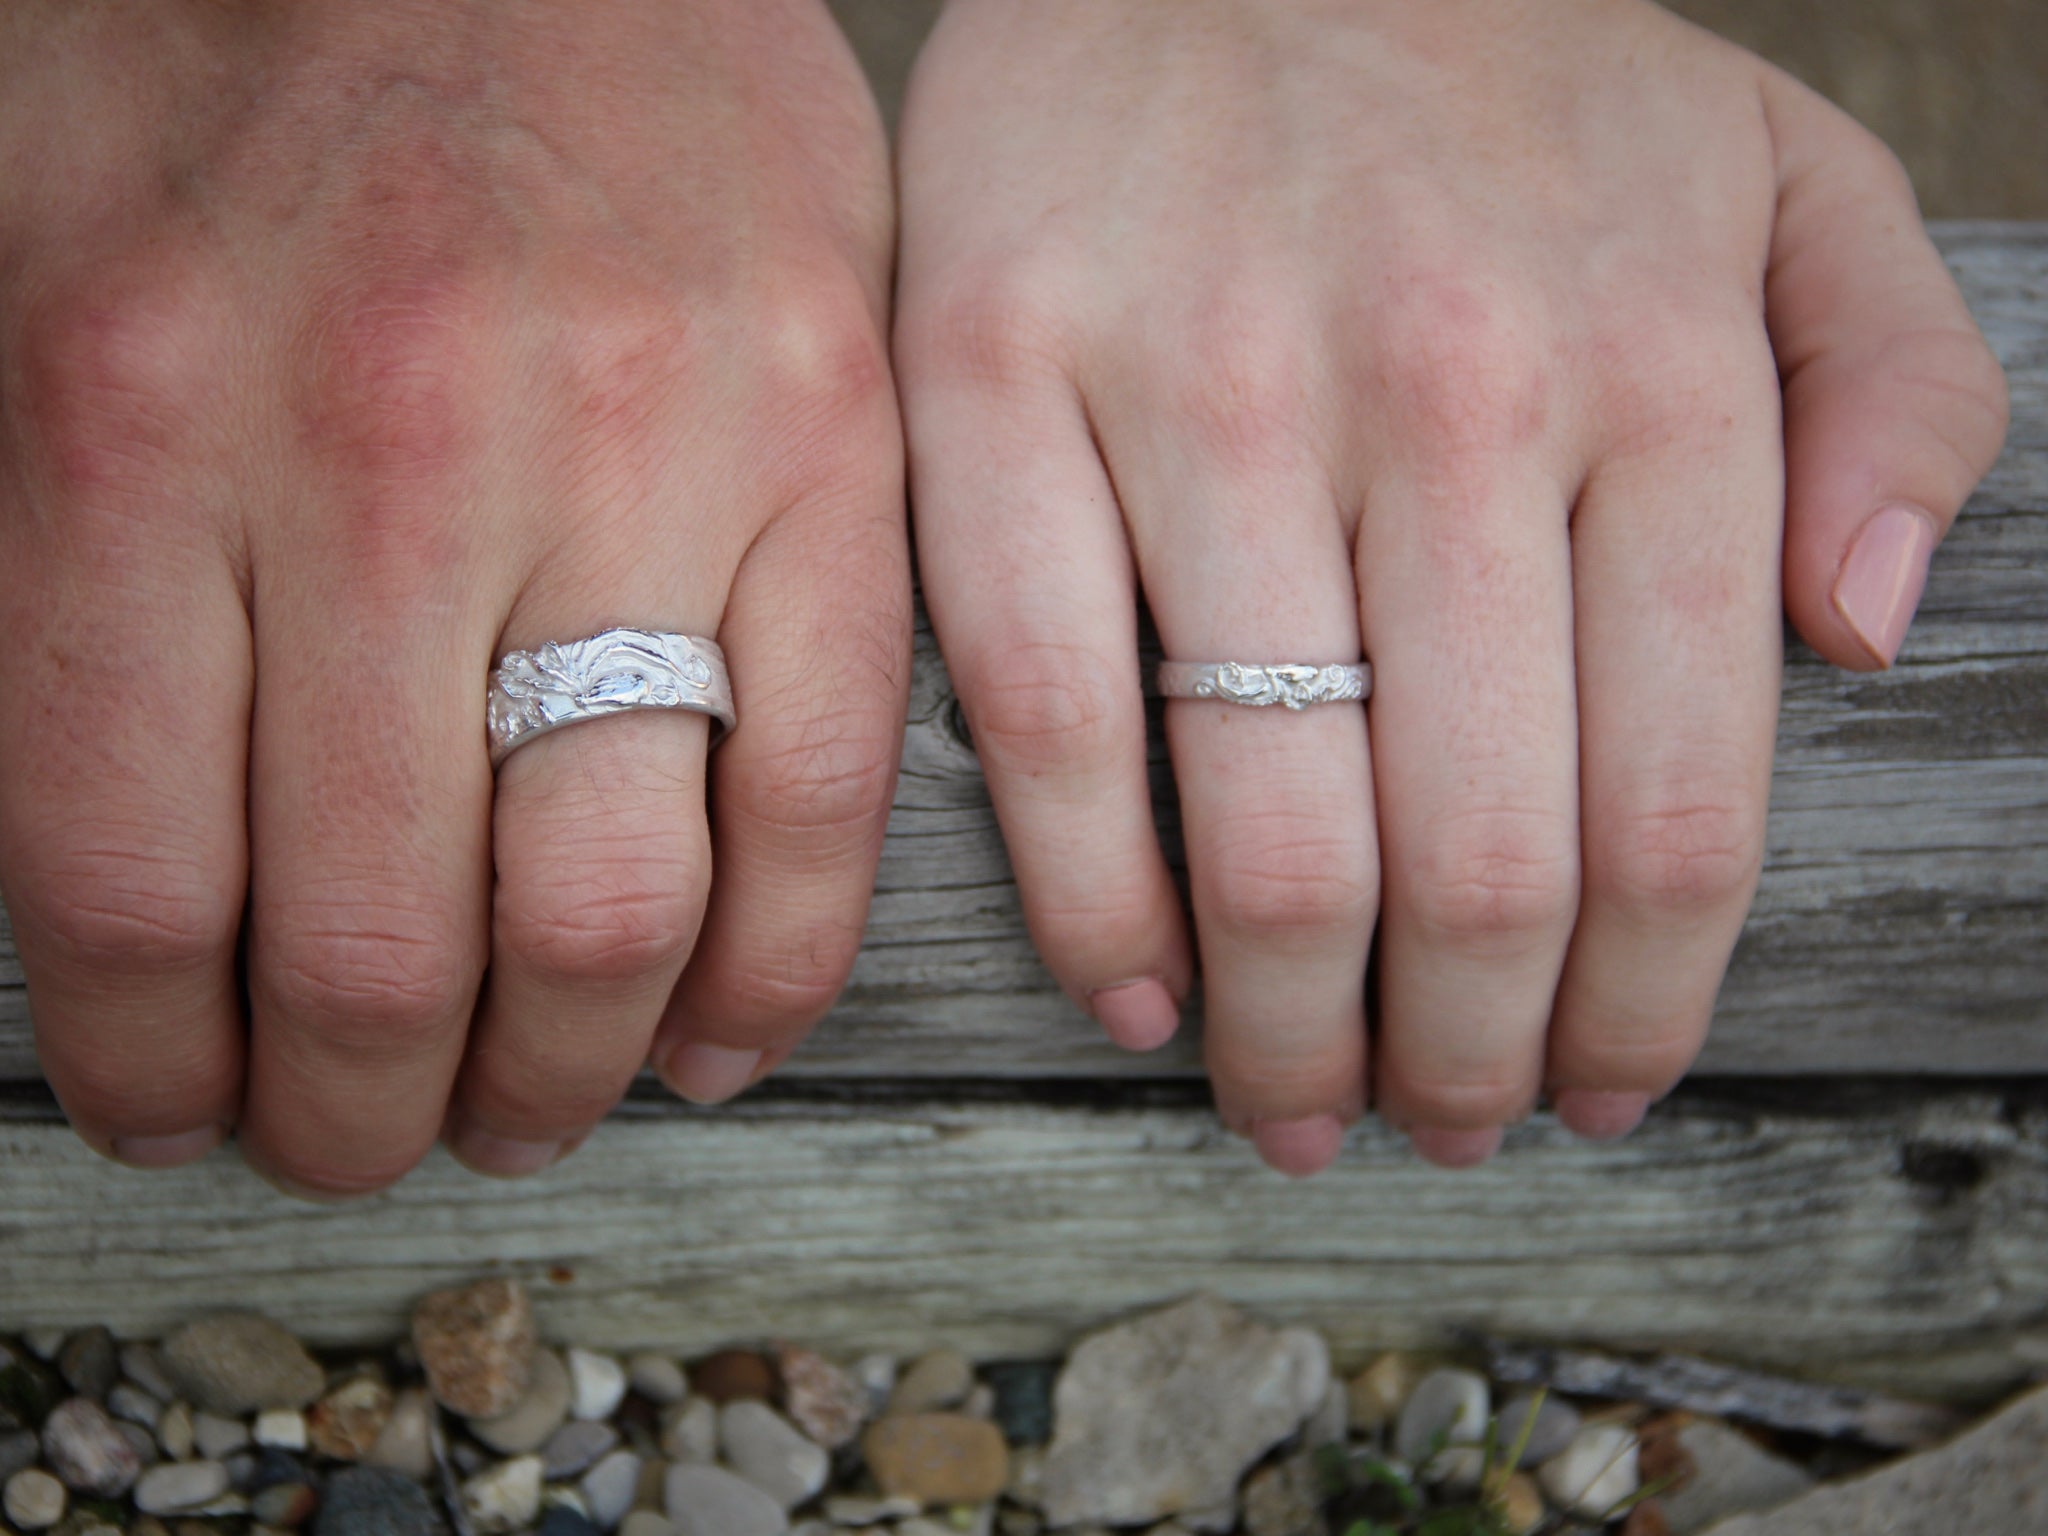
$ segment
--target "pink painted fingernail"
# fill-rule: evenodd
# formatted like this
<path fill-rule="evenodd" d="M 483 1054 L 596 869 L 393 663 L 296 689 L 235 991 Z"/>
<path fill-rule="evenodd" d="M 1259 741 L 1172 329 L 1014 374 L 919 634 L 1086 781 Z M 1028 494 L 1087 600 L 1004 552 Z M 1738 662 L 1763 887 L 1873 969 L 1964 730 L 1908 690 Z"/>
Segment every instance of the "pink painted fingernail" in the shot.
<path fill-rule="evenodd" d="M 1114 1043 L 1127 1050 L 1142 1052 L 1156 1049 L 1172 1038 L 1179 1026 L 1179 1009 L 1167 987 L 1157 977 L 1146 977 L 1099 988 L 1088 995 L 1091 1011 Z"/>
<path fill-rule="evenodd" d="M 664 1080 L 678 1095 L 695 1103 L 708 1105 L 726 1102 L 749 1086 L 763 1053 L 758 1050 L 726 1047 L 702 1041 L 685 1041 L 669 1055 L 660 1072 Z"/>
<path fill-rule="evenodd" d="M 500 1136 L 466 1125 L 457 1130 L 450 1141 L 450 1150 L 457 1159 L 472 1170 L 492 1177 L 517 1178 L 535 1174 L 553 1164 L 563 1154 L 564 1144 L 559 1141 L 533 1141 Z"/>
<path fill-rule="evenodd" d="M 1650 1103 L 1649 1096 L 1643 1093 L 1564 1089 L 1555 1094 L 1555 1107 L 1559 1120 L 1576 1135 L 1594 1141 L 1612 1141 L 1626 1136 L 1643 1121 Z"/>
<path fill-rule="evenodd" d="M 222 1127 L 211 1125 L 172 1135 L 116 1137 L 111 1141 L 111 1151 L 120 1162 L 141 1169 L 164 1169 L 180 1166 L 198 1159 L 220 1145 L 226 1134 Z"/>
<path fill-rule="evenodd" d="M 1293 1177 L 1305 1178 L 1321 1171 L 1332 1163 L 1340 1153 L 1344 1132 L 1343 1125 L 1335 1115 L 1327 1114 L 1291 1120 L 1255 1120 L 1252 1124 L 1252 1141 L 1261 1158 L 1273 1169 Z"/>
<path fill-rule="evenodd" d="M 1936 533 L 1931 519 L 1912 505 L 1893 504 L 1874 513 L 1856 536 L 1833 587 L 1832 603 L 1873 658 L 1884 668 L 1893 664 L 1923 592 Z"/>
<path fill-rule="evenodd" d="M 1454 1169 L 1470 1168 L 1484 1163 L 1498 1152 L 1503 1140 L 1503 1131 L 1498 1127 L 1479 1130 L 1453 1130 L 1419 1125 L 1410 1132 L 1411 1144 L 1418 1155 L 1437 1166 Z"/>

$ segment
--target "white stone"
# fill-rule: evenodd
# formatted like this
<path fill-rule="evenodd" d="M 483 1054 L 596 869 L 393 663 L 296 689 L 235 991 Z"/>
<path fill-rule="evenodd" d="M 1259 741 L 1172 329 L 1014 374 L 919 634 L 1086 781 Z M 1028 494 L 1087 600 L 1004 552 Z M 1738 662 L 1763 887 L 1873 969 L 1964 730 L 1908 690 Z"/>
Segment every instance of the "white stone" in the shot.
<path fill-rule="evenodd" d="M 1397 1418 L 1393 1450 L 1398 1459 L 1414 1464 L 1426 1460 L 1434 1446 L 1482 1443 L 1485 1437 L 1491 1410 L 1491 1390 L 1486 1378 L 1468 1369 L 1444 1368 L 1433 1371 L 1418 1382 L 1403 1404 Z"/>
<path fill-rule="evenodd" d="M 830 1474 L 830 1455 L 762 1402 L 738 1399 L 724 1405 L 719 1414 L 719 1441 L 726 1462 L 739 1474 L 769 1494 L 788 1512 L 821 1491 Z"/>
<path fill-rule="evenodd" d="M 1775 1508 L 1810 1490 L 1814 1479 L 1796 1464 L 1765 1449 L 1735 1429 L 1714 1419 L 1697 1419 L 1678 1430 L 1677 1441 L 1693 1467 L 1682 1486 L 1657 1497 L 1674 1536 L 1690 1536 L 1734 1515 Z"/>
<path fill-rule="evenodd" d="M 620 1536 L 677 1536 L 676 1527 L 664 1514 L 650 1510 L 635 1510 L 627 1514 L 619 1528 Z"/>
<path fill-rule="evenodd" d="M 850 1373 L 868 1394 L 872 1413 L 882 1413 L 894 1389 L 898 1375 L 897 1363 L 893 1356 L 885 1354 L 870 1354 L 859 1359 L 852 1365 Z"/>
<path fill-rule="evenodd" d="M 127 1379 L 163 1403 L 178 1398 L 178 1393 L 154 1347 L 138 1341 L 121 1346 L 119 1353 L 120 1370 Z"/>
<path fill-rule="evenodd" d="M 756 1485 L 732 1472 L 716 1466 L 683 1464 L 670 1467 L 664 1489 L 667 1514 L 681 1536 L 785 1536 L 789 1522 L 783 1506 Z"/>
<path fill-rule="evenodd" d="M 0 1506 L 14 1525 L 25 1531 L 42 1530 L 57 1523 L 64 1515 L 68 1501 L 68 1492 L 59 1479 L 37 1468 L 29 1468 L 17 1472 L 7 1480 Z"/>
<path fill-rule="evenodd" d="M 1322 1402 L 1309 1417 L 1302 1430 L 1304 1447 L 1313 1451 L 1328 1446 L 1342 1446 L 1346 1441 L 1349 1429 L 1349 1395 L 1343 1382 L 1332 1380 L 1327 1384 Z"/>
<path fill-rule="evenodd" d="M 136 1506 L 142 1513 L 159 1516 L 197 1511 L 220 1499 L 229 1492 L 231 1479 L 226 1467 L 211 1459 L 161 1464 L 146 1471 L 134 1486 L 133 1497 Z"/>
<path fill-rule="evenodd" d="M 707 1399 L 699 1397 L 689 1399 L 664 1411 L 660 1442 L 663 1452 L 673 1460 L 686 1464 L 707 1464 L 716 1461 L 718 1441 L 718 1416 L 716 1407 Z"/>
<path fill-rule="evenodd" d="M 165 1455 L 176 1461 L 191 1457 L 195 1448 L 195 1432 L 194 1413 L 190 1406 L 182 1402 L 173 1402 L 164 1409 L 155 1426 L 157 1440 Z"/>
<path fill-rule="evenodd" d="M 431 1427 L 432 1406 L 428 1393 L 415 1387 L 399 1393 L 394 1401 L 391 1415 L 369 1452 L 362 1458 L 363 1464 L 400 1472 L 423 1481 L 433 1470 Z"/>
<path fill-rule="evenodd" d="M 504 1536 L 531 1524 L 539 1515 L 543 1482 L 543 1461 L 538 1455 L 522 1454 L 492 1466 L 466 1480 L 460 1488 L 461 1504 L 478 1536 Z"/>
<path fill-rule="evenodd" d="M 574 1347 L 567 1352 L 566 1363 L 571 1385 L 570 1414 L 578 1420 L 601 1420 L 609 1418 L 623 1400 L 628 1384 L 625 1370 L 618 1360 L 608 1355 Z"/>
<path fill-rule="evenodd" d="M 270 1409 L 257 1414 L 251 1436 L 258 1445 L 297 1452 L 305 1451 L 308 1443 L 308 1428 L 305 1415 L 296 1409 Z"/>
<path fill-rule="evenodd" d="M 632 1389 L 655 1404 L 665 1407 L 683 1400 L 688 1392 L 687 1374 L 677 1362 L 665 1355 L 650 1351 L 636 1354 L 627 1363 L 627 1374 Z"/>
<path fill-rule="evenodd" d="M 855 1494 L 836 1494 L 826 1498 L 823 1503 L 824 1517 L 833 1525 L 839 1527 L 864 1527 L 915 1516 L 921 1512 L 921 1505 L 914 1499 L 902 1496 L 884 1497 Z"/>
<path fill-rule="evenodd" d="M 589 1518 L 603 1530 L 616 1528 L 631 1509 L 636 1494 L 642 1466 L 641 1458 L 631 1450 L 620 1449 L 610 1453 L 599 1460 L 585 1473 L 578 1486 Z"/>
<path fill-rule="evenodd" d="M 108 1392 L 105 1405 L 109 1413 L 115 1418 L 153 1430 L 162 1413 L 163 1404 L 149 1393 L 130 1382 L 124 1380 L 116 1383 Z"/>
<path fill-rule="evenodd" d="M 1598 1518 L 1637 1491 L 1639 1486 L 1637 1437 L 1627 1426 L 1611 1423 L 1595 1423 L 1584 1426 L 1564 1452 L 1541 1465 L 1537 1479 L 1552 1502 L 1570 1513 Z"/>
<path fill-rule="evenodd" d="M 199 1410 L 193 1417 L 194 1444 L 200 1456 L 210 1460 L 219 1460 L 251 1443 L 250 1428 L 240 1420 Z"/>

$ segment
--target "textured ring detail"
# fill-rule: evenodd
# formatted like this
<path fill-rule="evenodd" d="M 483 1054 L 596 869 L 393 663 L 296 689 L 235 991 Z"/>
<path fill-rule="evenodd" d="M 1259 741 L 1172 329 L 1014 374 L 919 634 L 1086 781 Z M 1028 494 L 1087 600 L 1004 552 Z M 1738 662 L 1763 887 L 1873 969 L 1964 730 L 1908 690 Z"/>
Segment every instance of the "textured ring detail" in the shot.
<path fill-rule="evenodd" d="M 1295 711 L 1317 704 L 1363 701 L 1370 696 L 1372 679 L 1370 664 L 1265 664 L 1234 662 L 1202 663 L 1165 661 L 1158 666 L 1156 689 L 1162 697 L 1206 699 L 1257 707 L 1280 705 Z"/>
<path fill-rule="evenodd" d="M 708 638 L 616 627 L 578 641 L 545 643 L 536 650 L 507 653 L 494 671 L 488 691 L 487 717 L 490 758 L 494 768 L 519 746 L 560 727 L 629 710 L 682 709 L 708 714 L 718 723 L 714 739 L 736 721 L 727 665 L 721 648 Z"/>

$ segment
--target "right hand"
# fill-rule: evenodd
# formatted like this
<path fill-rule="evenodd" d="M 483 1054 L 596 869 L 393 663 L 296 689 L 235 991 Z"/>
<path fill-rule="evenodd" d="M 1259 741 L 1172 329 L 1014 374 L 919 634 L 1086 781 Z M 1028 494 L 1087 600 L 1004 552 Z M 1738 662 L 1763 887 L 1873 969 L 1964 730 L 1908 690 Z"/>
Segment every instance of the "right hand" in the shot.
<path fill-rule="evenodd" d="M 819 0 L 628 0 L 570 7 L 419 0 L 312 0 L 287 6 L 44 0 L 0 12 L 0 648 L 0 866 L 49 1083 L 90 1145 L 138 1166 L 189 1161 L 234 1129 L 257 1168 L 305 1194 L 361 1194 L 398 1179 L 442 1133 L 472 1166 L 509 1175 L 545 1165 L 601 1118 L 649 1055 L 693 1097 L 728 1097 L 775 1063 L 830 1004 L 856 953 L 893 782 L 910 655 L 900 445 L 883 343 L 892 217 L 884 136 L 857 67 Z M 741 724 L 708 760 L 704 717 L 663 712 L 583 724 L 518 749 L 493 782 L 482 719 L 488 669 L 503 651 L 619 625 L 717 635 L 729 655 Z"/>

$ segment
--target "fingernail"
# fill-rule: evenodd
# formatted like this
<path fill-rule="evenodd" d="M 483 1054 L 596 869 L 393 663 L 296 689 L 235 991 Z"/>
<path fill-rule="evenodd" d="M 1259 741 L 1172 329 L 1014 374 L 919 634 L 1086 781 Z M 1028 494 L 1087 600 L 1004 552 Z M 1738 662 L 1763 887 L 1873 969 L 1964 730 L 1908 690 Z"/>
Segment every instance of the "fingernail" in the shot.
<path fill-rule="evenodd" d="M 1179 1009 L 1166 985 L 1156 977 L 1145 977 L 1096 989 L 1089 996 L 1090 1010 L 1114 1043 L 1127 1050 L 1143 1052 L 1156 1049 L 1172 1038 L 1179 1025 Z"/>
<path fill-rule="evenodd" d="M 1596 1141 L 1611 1141 L 1625 1136 L 1642 1123 L 1650 1103 L 1649 1095 L 1633 1092 L 1612 1092 L 1565 1088 L 1555 1095 L 1555 1107 L 1559 1120 L 1577 1136 Z"/>
<path fill-rule="evenodd" d="M 669 1055 L 660 1073 L 665 1081 L 679 1096 L 698 1104 L 718 1104 L 730 1099 L 749 1086 L 762 1051 L 730 1048 L 702 1041 L 686 1041 Z"/>
<path fill-rule="evenodd" d="M 1497 1127 L 1480 1130 L 1452 1130 L 1434 1127 L 1417 1127 L 1410 1132 L 1411 1144 L 1418 1155 L 1438 1166 L 1455 1169 L 1469 1168 L 1485 1162 L 1498 1152 L 1503 1140 L 1503 1131 Z"/>
<path fill-rule="evenodd" d="M 120 1162 L 139 1169 L 167 1169 L 191 1162 L 210 1152 L 225 1139 L 225 1130 L 218 1126 L 203 1126 L 183 1133 L 161 1136 L 139 1136 L 115 1137 L 110 1144 L 113 1154 Z"/>
<path fill-rule="evenodd" d="M 1338 1156 L 1344 1135 L 1343 1125 L 1335 1115 L 1326 1114 L 1291 1120 L 1257 1120 L 1252 1123 L 1252 1141 L 1261 1158 L 1272 1168 L 1293 1177 L 1308 1177 L 1328 1167 Z"/>
<path fill-rule="evenodd" d="M 1876 511 L 1860 530 L 1842 566 L 1832 592 L 1832 602 L 1873 658 L 1884 668 L 1893 663 L 1922 596 L 1935 539 L 1933 523 L 1923 512 L 1907 504 L 1894 504 Z"/>
<path fill-rule="evenodd" d="M 556 1162 L 566 1149 L 562 1141 L 531 1141 L 495 1135 L 466 1125 L 457 1130 L 450 1140 L 450 1150 L 458 1160 L 475 1172 L 498 1178 L 520 1178 L 539 1172 Z"/>

